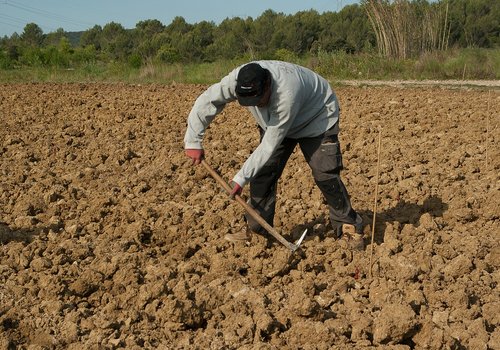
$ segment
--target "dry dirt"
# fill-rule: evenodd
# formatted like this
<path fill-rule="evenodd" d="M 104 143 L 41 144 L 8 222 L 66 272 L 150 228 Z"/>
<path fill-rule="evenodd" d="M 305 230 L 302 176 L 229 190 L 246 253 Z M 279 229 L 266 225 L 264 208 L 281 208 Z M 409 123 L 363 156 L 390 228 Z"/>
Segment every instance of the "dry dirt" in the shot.
<path fill-rule="evenodd" d="M 366 251 L 353 252 L 327 235 L 327 209 L 299 151 L 293 154 L 280 183 L 276 228 L 290 241 L 305 227 L 311 232 L 295 256 L 272 238 L 254 237 L 250 245 L 227 243 L 222 236 L 243 227 L 241 206 L 230 200 L 201 165 L 193 168 L 183 153 L 182 142 L 188 112 L 204 85 L 41 84 L 0 85 L 0 349 L 369 349 L 500 349 L 500 180 L 499 125 L 500 95 L 499 90 L 377 87 L 337 87 L 342 108 L 341 139 L 346 168 L 343 175 L 355 208 L 370 222 L 373 218 L 378 136 L 381 131 L 381 147 L 378 203 L 373 251 L 368 235 Z M 230 104 L 206 133 L 207 159 L 225 179 L 230 179 L 256 145 L 258 133 L 249 113 L 235 104 Z"/>

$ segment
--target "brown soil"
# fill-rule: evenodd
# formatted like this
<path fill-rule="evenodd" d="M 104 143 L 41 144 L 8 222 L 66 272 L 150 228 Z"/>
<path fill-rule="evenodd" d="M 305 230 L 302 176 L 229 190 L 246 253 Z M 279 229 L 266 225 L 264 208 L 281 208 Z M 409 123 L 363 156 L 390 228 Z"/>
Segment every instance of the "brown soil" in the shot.
<path fill-rule="evenodd" d="M 0 86 L 0 349 L 99 349 L 103 348 L 228 349 L 350 349 L 354 348 L 419 349 L 500 349 L 500 216 L 499 91 L 436 88 L 342 87 L 337 89 L 342 108 L 341 139 L 346 168 L 343 175 L 354 204 L 369 223 L 372 219 L 377 168 L 377 142 L 380 129 L 382 137 L 378 203 L 372 273 L 370 274 L 371 237 L 366 236 L 367 250 L 354 253 L 327 235 L 327 210 L 299 150 L 293 154 L 281 181 L 275 228 L 291 241 L 306 227 L 311 231 L 298 254 L 292 255 L 273 238 L 255 237 L 249 245 L 225 242 L 223 235 L 243 227 L 242 208 L 229 198 L 201 166 L 193 167 L 183 153 L 182 142 L 188 111 L 205 86 L 174 85 L 170 86 L 103 84 L 27 84 Z M 206 136 L 207 161 L 229 180 L 257 144 L 257 130 L 248 112 L 233 103 L 214 122 Z"/>

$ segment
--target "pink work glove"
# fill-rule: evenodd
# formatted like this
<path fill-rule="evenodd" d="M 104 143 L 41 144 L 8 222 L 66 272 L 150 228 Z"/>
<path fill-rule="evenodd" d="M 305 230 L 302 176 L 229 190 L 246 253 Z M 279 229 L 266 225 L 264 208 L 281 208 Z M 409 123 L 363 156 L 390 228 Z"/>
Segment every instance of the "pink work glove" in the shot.
<path fill-rule="evenodd" d="M 233 181 L 231 182 L 232 188 L 232 189 L 230 193 L 230 197 L 233 199 L 234 199 L 236 195 L 241 196 L 242 191 L 242 187 L 237 183 Z"/>
<path fill-rule="evenodd" d="M 192 159 L 194 165 L 197 165 L 201 163 L 202 159 L 204 159 L 204 150 L 202 149 L 186 149 L 185 152 L 186 156 Z"/>

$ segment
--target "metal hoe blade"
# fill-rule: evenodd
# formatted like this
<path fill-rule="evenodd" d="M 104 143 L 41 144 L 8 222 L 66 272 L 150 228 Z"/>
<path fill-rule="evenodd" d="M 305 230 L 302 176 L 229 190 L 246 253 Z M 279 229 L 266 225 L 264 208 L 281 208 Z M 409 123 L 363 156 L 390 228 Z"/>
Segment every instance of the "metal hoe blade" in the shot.
<path fill-rule="evenodd" d="M 306 235 L 307 231 L 307 229 L 305 229 L 301 236 L 290 248 L 292 252 L 296 251 L 299 247 Z"/>

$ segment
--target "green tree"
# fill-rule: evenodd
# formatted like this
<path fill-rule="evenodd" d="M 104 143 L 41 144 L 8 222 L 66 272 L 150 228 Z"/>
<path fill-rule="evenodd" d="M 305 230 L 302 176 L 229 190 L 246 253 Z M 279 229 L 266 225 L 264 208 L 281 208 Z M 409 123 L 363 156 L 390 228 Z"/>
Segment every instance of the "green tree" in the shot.
<path fill-rule="evenodd" d="M 252 51 L 253 45 L 251 42 L 250 34 L 253 22 L 253 21 L 250 17 L 245 20 L 238 17 L 224 19 L 218 26 L 214 28 L 213 40 L 212 44 L 207 47 L 206 54 L 210 60 L 221 59 L 219 58 L 234 59 Z"/>
<path fill-rule="evenodd" d="M 145 20 L 137 23 L 133 34 L 134 40 L 134 51 L 142 60 L 146 60 L 150 59 L 156 55 L 158 50 L 161 46 L 161 41 L 158 41 L 156 38 L 162 34 L 166 27 L 158 20 Z"/>
<path fill-rule="evenodd" d="M 182 35 L 187 33 L 192 29 L 192 25 L 188 24 L 183 17 L 177 15 L 167 27 L 166 30 L 168 34 Z"/>
<path fill-rule="evenodd" d="M 46 46 L 50 45 L 57 46 L 61 40 L 62 38 L 66 36 L 66 34 L 63 28 L 59 28 L 54 32 L 53 32 L 46 34 L 44 41 L 44 43 Z"/>
<path fill-rule="evenodd" d="M 113 59 L 124 60 L 131 52 L 132 44 L 131 35 L 129 35 L 122 25 L 114 22 L 110 22 L 103 27 L 101 38 L 100 42 L 102 50 Z"/>
<path fill-rule="evenodd" d="M 39 47 L 42 45 L 43 39 L 43 31 L 37 24 L 33 23 L 29 23 L 24 27 L 24 31 L 21 35 L 21 40 L 24 45 L 32 47 Z"/>
<path fill-rule="evenodd" d="M 61 38 L 58 44 L 58 50 L 62 53 L 66 55 L 68 55 L 72 53 L 73 51 L 71 44 L 68 38 L 64 36 L 64 37 Z"/>
<path fill-rule="evenodd" d="M 150 39 L 156 35 L 163 32 L 166 27 L 158 20 L 154 19 L 152 20 L 147 20 L 141 21 L 136 24 L 136 31 L 140 34 L 139 36 L 143 39 Z"/>
<path fill-rule="evenodd" d="M 281 40 L 276 40 L 276 37 L 281 37 L 275 33 L 280 32 L 282 25 L 279 19 L 283 17 L 283 14 L 279 14 L 269 8 L 253 21 L 251 39 L 248 44 L 252 57 L 257 52 L 265 56 L 273 53 L 276 49 L 281 47 Z"/>
<path fill-rule="evenodd" d="M 353 52 L 360 52 L 364 49 L 376 46 L 375 36 L 365 10 L 362 6 L 355 4 L 346 6 L 339 12 L 339 20 L 342 24 L 342 28 L 345 40 L 349 48 L 352 48 Z"/>
<path fill-rule="evenodd" d="M 303 54 L 309 52 L 312 45 L 318 38 L 320 30 L 320 17 L 317 11 L 313 10 L 301 11 L 290 17 L 289 25 L 286 38 L 288 48 L 298 54 Z"/>
<path fill-rule="evenodd" d="M 500 42 L 500 3 L 496 0 L 457 0 L 452 2 L 452 40 L 456 40 L 461 47 L 484 47 L 488 48 L 497 46 Z"/>
<path fill-rule="evenodd" d="M 213 44 L 214 38 L 214 32 L 216 25 L 212 22 L 207 21 L 203 21 L 194 25 L 192 31 L 193 35 L 195 39 L 194 43 L 196 52 L 198 57 L 204 61 L 208 60 L 207 59 L 207 55 L 208 47 Z"/>
<path fill-rule="evenodd" d="M 172 43 L 183 59 L 193 62 L 194 61 L 203 61 L 206 59 L 205 50 L 213 43 L 213 34 L 214 26 L 213 22 L 202 21 L 191 27 L 190 31 L 182 35 L 179 35 L 178 41 L 173 41 Z"/>
<path fill-rule="evenodd" d="M 362 6 L 356 4 L 346 6 L 339 12 L 327 12 L 322 15 L 320 21 L 320 32 L 316 49 L 324 50 L 328 52 L 340 50 L 351 53 L 363 51 L 366 48 L 376 46 L 374 34 L 367 17 L 366 12 Z"/>
<path fill-rule="evenodd" d="M 82 47 L 86 47 L 90 45 L 91 45 L 97 50 L 101 50 L 101 39 L 103 30 L 101 26 L 97 25 L 96 24 L 93 28 L 89 29 L 82 34 L 80 41 L 80 46 Z"/>
<path fill-rule="evenodd" d="M 20 37 L 17 33 L 13 33 L 10 38 L 4 38 L 1 46 L 1 50 L 3 50 L 5 55 L 12 62 L 17 61 L 19 58 L 21 54 L 21 41 Z"/>
<path fill-rule="evenodd" d="M 166 28 L 164 32 L 168 39 L 167 42 L 162 43 L 162 53 L 161 57 L 171 57 L 167 59 L 171 59 L 174 57 L 178 57 L 181 59 L 190 60 L 191 54 L 188 54 L 188 48 L 192 46 L 190 43 L 195 39 L 188 33 L 192 30 L 192 25 L 188 24 L 183 17 L 177 15 L 172 21 Z"/>

